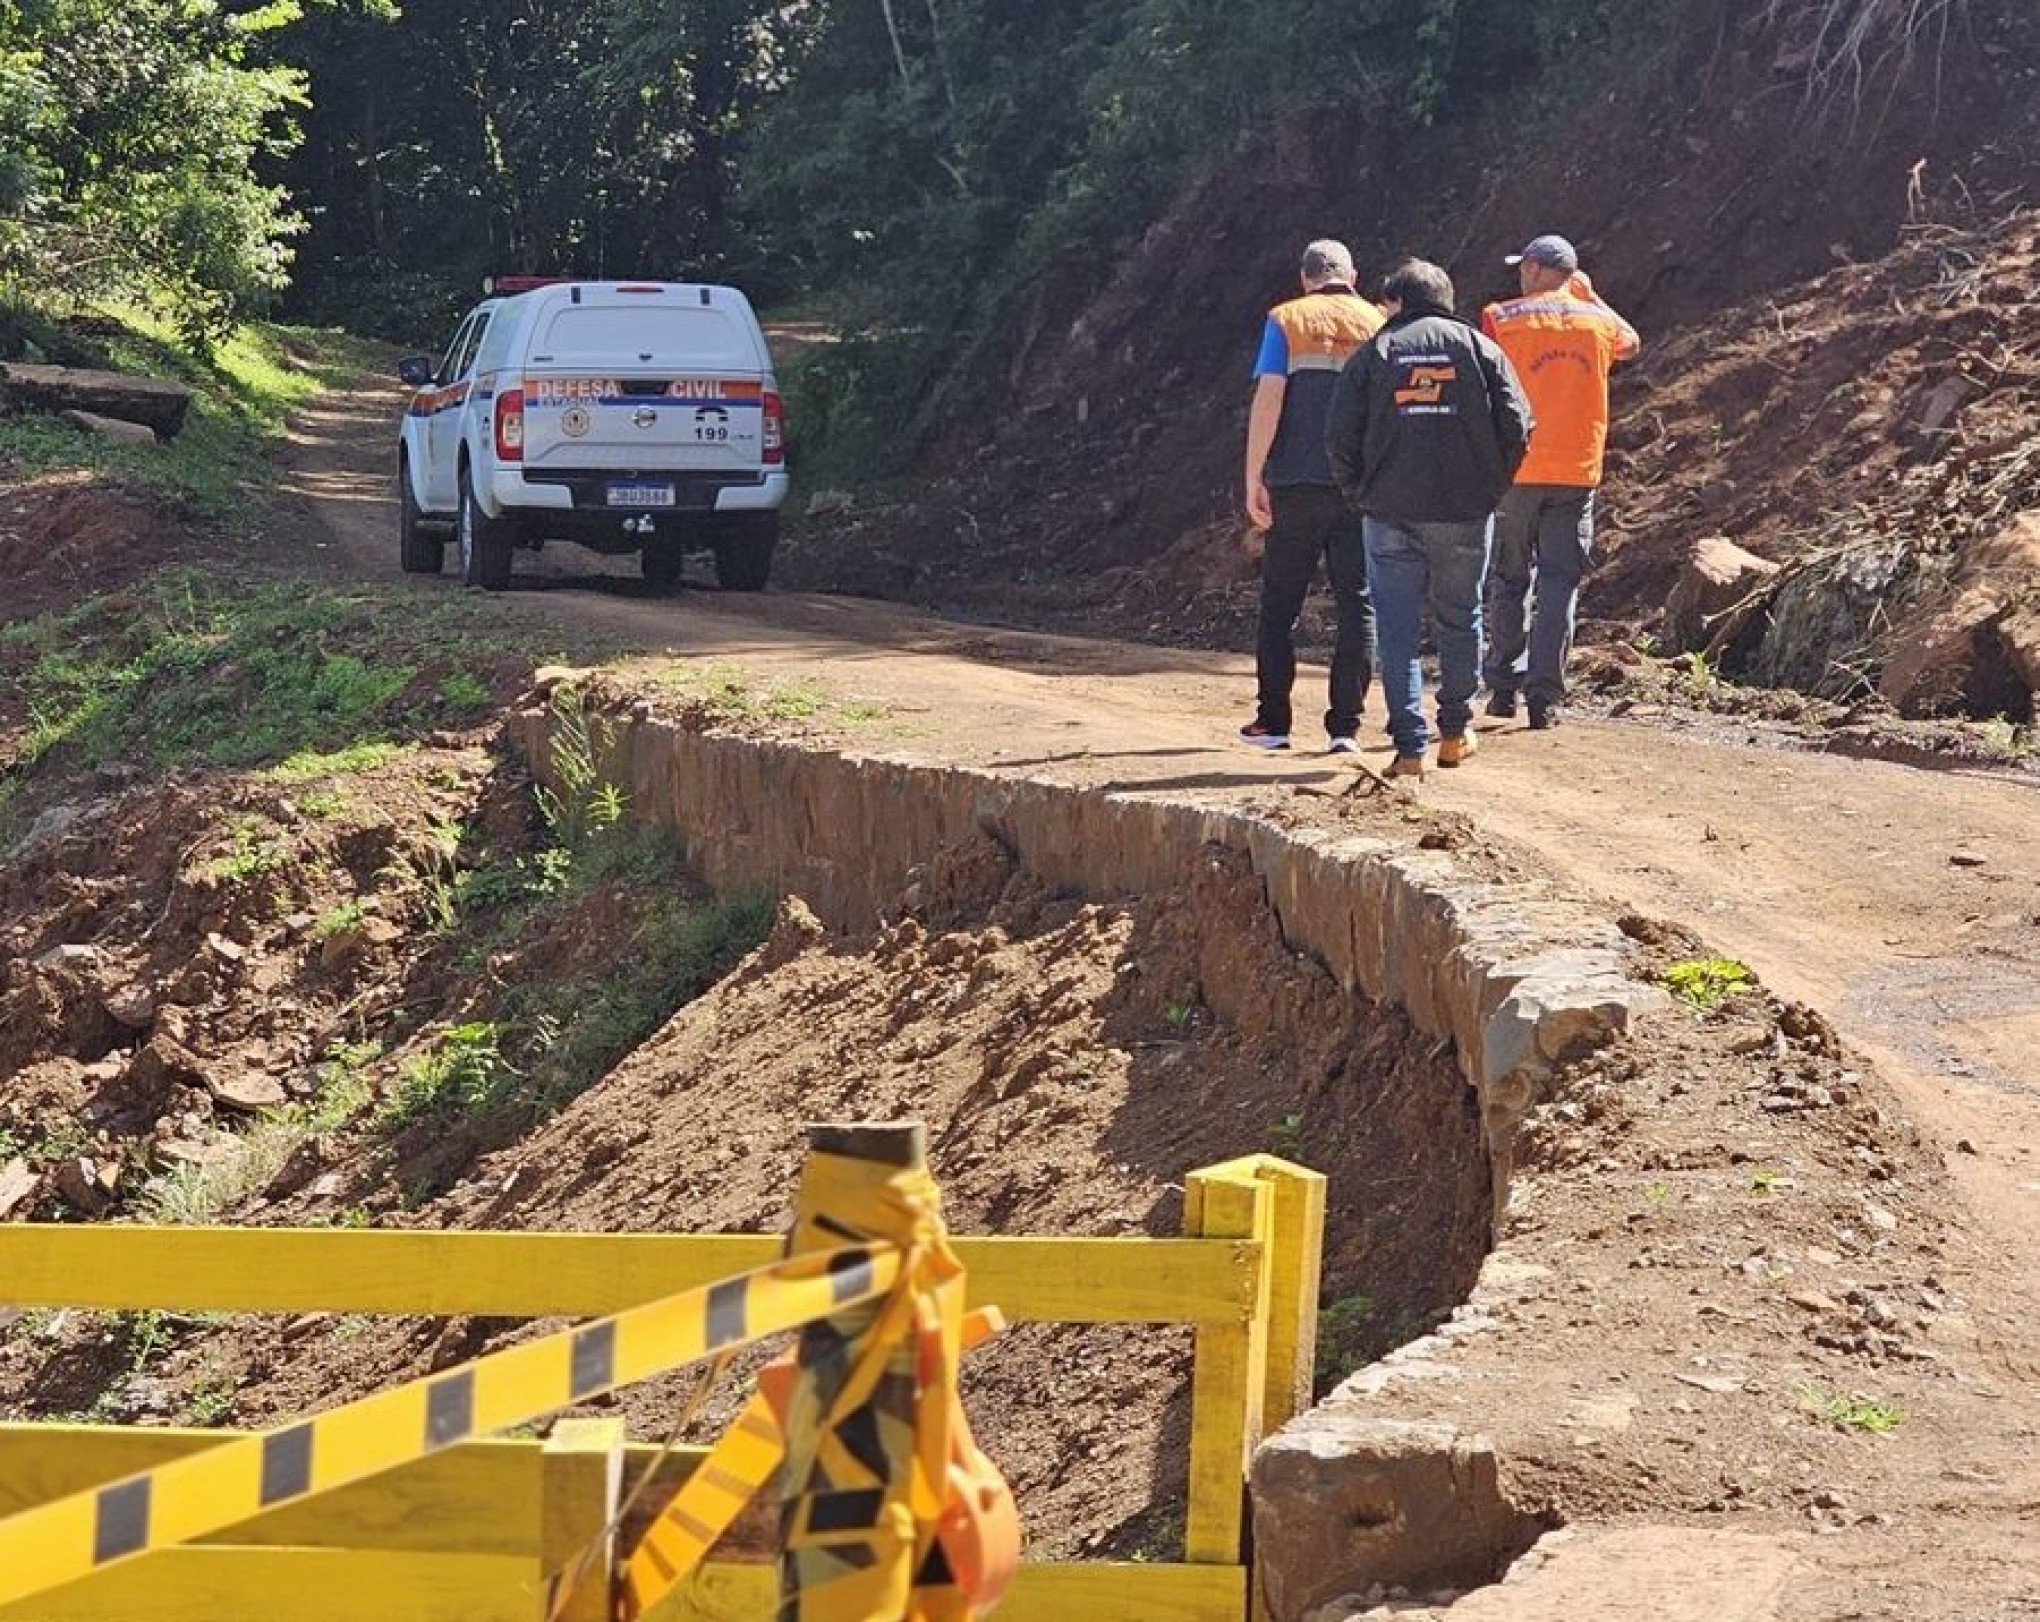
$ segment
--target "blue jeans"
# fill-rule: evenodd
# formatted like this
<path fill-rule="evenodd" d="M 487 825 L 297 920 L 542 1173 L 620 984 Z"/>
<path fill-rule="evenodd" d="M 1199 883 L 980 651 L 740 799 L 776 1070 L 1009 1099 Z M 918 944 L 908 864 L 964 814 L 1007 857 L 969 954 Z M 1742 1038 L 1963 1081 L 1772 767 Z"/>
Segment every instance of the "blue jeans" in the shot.
<path fill-rule="evenodd" d="M 1403 524 L 1368 516 L 1363 521 L 1363 537 L 1378 626 L 1381 683 L 1388 708 L 1388 727 L 1399 757 L 1422 757 L 1430 739 L 1422 710 L 1423 676 L 1419 657 L 1427 605 L 1431 616 L 1439 664 L 1438 726 L 1447 738 L 1465 733 L 1472 719 L 1471 700 L 1479 684 L 1482 634 L 1481 602 L 1489 558 L 1492 522 Z"/>
<path fill-rule="evenodd" d="M 1485 600 L 1488 644 L 1485 673 L 1487 685 L 1500 695 L 1524 692 L 1534 709 L 1559 705 L 1566 697 L 1565 668 L 1571 647 L 1581 583 L 1591 561 L 1595 494 L 1592 488 L 1519 484 L 1504 496 L 1496 514 L 1492 568 Z"/>

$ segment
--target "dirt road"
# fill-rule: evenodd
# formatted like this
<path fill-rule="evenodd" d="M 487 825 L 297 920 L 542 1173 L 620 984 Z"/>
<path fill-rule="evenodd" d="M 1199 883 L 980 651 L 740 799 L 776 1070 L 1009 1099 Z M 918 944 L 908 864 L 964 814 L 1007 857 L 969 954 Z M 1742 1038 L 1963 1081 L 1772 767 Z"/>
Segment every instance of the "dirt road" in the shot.
<path fill-rule="evenodd" d="M 1993 1372 L 2016 1387 L 2040 1374 L 2040 783 L 2004 774 L 1922 770 L 1783 748 L 1651 724 L 1581 719 L 1545 735 L 1494 723 L 1479 758 L 1461 771 L 1433 773 L 1420 792 L 1618 908 L 1677 921 L 1755 968 L 1779 993 L 1820 1007 L 1878 1066 L 1941 1154 L 1969 1206 L 1954 1221 L 1982 1240 L 1968 1290 Z M 725 596 L 705 587 L 651 599 L 631 568 L 563 547 L 520 562 L 507 610 L 540 614 L 560 626 L 562 646 L 634 647 L 647 656 L 723 661 L 756 683 L 807 681 L 873 707 L 859 743 L 877 753 L 1017 769 L 1076 783 L 1244 795 L 1345 785 L 1352 767 L 1307 750 L 1269 757 L 1231 741 L 1250 699 L 1247 659 L 943 623 L 887 603 L 804 595 Z M 293 451 L 293 476 L 329 552 L 345 571 L 396 577 L 395 513 L 385 494 L 395 398 L 355 397 L 307 417 Z M 1386 760 L 1377 696 L 1368 714 L 1370 763 Z M 421 598 L 460 589 L 449 579 L 416 582 Z M 1308 671 L 1299 709 L 1309 715 L 1318 672 Z"/>
<path fill-rule="evenodd" d="M 1679 920 L 1752 965 L 1782 993 L 1818 1004 L 1882 1061 L 1949 1146 L 1955 1170 L 1983 1207 L 2033 1237 L 2040 1212 L 2040 780 L 1861 761 L 1614 721 L 1581 720 L 1544 736 L 1496 722 L 1470 768 L 1432 774 L 1422 791 L 1623 908 Z M 1086 784 L 1210 790 L 1343 785 L 1347 769 L 1307 748 L 1272 756 L 1239 748 L 1229 737 L 1250 700 L 1248 659 L 950 624 L 887 603 L 809 595 L 728 596 L 701 585 L 668 599 L 648 597 L 632 564 L 561 546 L 519 557 L 515 606 L 647 652 L 719 660 L 763 680 L 807 680 L 885 708 L 870 747 L 962 763 L 1021 767 Z M 395 574 L 394 511 L 385 487 L 396 397 L 341 399 L 305 418 L 295 442 L 293 483 L 348 568 L 375 577 Z M 1299 712 L 1308 715 L 1318 672 L 1300 678 Z M 1365 759 L 1380 765 L 1389 746 L 1375 733 Z M 421 591 L 459 589 L 447 578 Z"/>

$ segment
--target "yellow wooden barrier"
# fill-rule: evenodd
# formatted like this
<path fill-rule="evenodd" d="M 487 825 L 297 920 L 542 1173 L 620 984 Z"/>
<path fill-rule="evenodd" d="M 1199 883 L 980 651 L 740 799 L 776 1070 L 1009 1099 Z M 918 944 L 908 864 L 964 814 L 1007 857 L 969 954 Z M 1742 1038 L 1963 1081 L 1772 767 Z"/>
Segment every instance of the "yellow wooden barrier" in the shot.
<path fill-rule="evenodd" d="M 531 1558 L 327 1549 L 203 1547 L 165 1551 L 0 1611 L 3 1622 L 535 1622 L 539 1603 L 539 1565 Z M 1237 1622 L 1245 1616 L 1245 1572 L 1240 1566 L 1088 1563 L 1024 1565 L 995 1622 Z M 773 1566 L 712 1565 L 656 1615 L 660 1622 L 761 1622 L 774 1616 L 778 1577 Z"/>
<path fill-rule="evenodd" d="M 996 1302 L 1013 1322 L 1186 1323 L 1197 1331 L 1185 1564 L 1027 1564 L 1000 1614 L 1001 1622 L 1242 1622 L 1250 1611 L 1243 1551 L 1245 1462 L 1261 1436 L 1309 1402 L 1324 1214 L 1324 1178 L 1269 1156 L 1249 1156 L 1187 1178 L 1184 1239 L 958 1238 L 974 1303 Z M 270 1512 L 195 1547 L 171 1550 L 1 1610 L 0 1622 L 362 1622 L 378 1619 L 532 1622 L 544 1580 L 609 1524 L 621 1479 L 649 1468 L 657 1449 L 623 1446 L 620 1421 L 561 1421 L 549 1442 L 476 1441 L 448 1449 L 370 1481 Z M 0 1296 L 8 1305 L 212 1311 L 590 1316 L 612 1312 L 777 1259 L 778 1237 L 0 1226 Z M 233 1433 L 0 1424 L 0 1517 L 215 1445 Z M 769 1565 L 714 1564 L 657 1614 L 674 1622 L 749 1622 L 772 1615 L 777 1574 Z M 599 1622 L 603 1584 L 592 1580 L 566 1615 L 570 1622 Z M 675 1449 L 661 1471 L 682 1479 L 702 1450 Z"/>
<path fill-rule="evenodd" d="M 777 1261 L 784 1238 L 767 1235 L 530 1234 L 392 1230 L 173 1228 L 0 1224 L 0 1301 L 9 1306 L 181 1311 L 574 1317 L 605 1315 Z M 1173 1239 L 956 1238 L 955 1247 L 967 1270 L 970 1305 L 998 1304 L 1012 1322 L 1145 1323 L 1228 1323 L 1256 1301 L 1261 1255 L 1250 1245 Z"/>

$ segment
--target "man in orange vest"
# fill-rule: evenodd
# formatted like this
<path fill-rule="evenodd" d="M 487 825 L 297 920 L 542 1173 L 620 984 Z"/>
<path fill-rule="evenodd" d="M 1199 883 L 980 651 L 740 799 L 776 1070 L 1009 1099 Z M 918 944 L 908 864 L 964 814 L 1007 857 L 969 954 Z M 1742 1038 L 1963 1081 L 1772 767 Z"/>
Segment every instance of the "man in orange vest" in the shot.
<path fill-rule="evenodd" d="M 1291 695 L 1295 673 L 1294 629 L 1322 556 L 1335 598 L 1337 630 L 1324 720 L 1332 753 L 1356 751 L 1361 707 L 1373 674 L 1375 634 L 1359 517 L 1347 509 L 1334 483 L 1324 440 L 1331 401 L 1343 364 L 1384 325 L 1384 314 L 1357 293 L 1353 256 L 1342 243 L 1325 238 L 1307 246 L 1301 264 L 1302 295 L 1278 305 L 1268 314 L 1254 373 L 1244 469 L 1245 507 L 1261 557 L 1262 589 L 1256 655 L 1258 708 L 1238 736 L 1253 748 L 1287 749 L 1292 722 Z"/>
<path fill-rule="evenodd" d="M 1485 612 L 1488 640 L 1484 674 L 1490 693 L 1487 715 L 1513 719 L 1519 692 L 1527 700 L 1530 727 L 1541 731 L 1558 723 L 1581 583 L 1591 560 L 1595 493 L 1601 481 L 1609 418 L 1608 378 L 1613 365 L 1637 355 L 1641 342 L 1632 326 L 1603 302 L 1582 270 L 1575 247 L 1563 237 L 1544 234 L 1506 260 L 1518 268 L 1522 297 L 1486 307 L 1481 327 L 1507 353 L 1529 396 L 1538 426 L 1527 455 L 1497 511 Z"/>

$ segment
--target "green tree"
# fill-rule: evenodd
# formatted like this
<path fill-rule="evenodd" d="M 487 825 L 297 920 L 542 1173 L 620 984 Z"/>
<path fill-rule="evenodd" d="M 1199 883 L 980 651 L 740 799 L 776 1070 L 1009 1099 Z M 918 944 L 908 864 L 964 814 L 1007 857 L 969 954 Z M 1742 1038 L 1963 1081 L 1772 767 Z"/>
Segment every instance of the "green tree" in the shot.
<path fill-rule="evenodd" d="M 303 104 L 303 76 L 266 55 L 267 40 L 299 15 L 293 2 L 234 8 L 209 0 L 0 0 L 0 271 L 16 291 L 129 296 L 164 301 L 192 339 L 209 339 L 285 285 L 296 221 L 280 188 L 256 177 L 259 164 L 284 152 L 296 137 L 290 115 Z"/>

